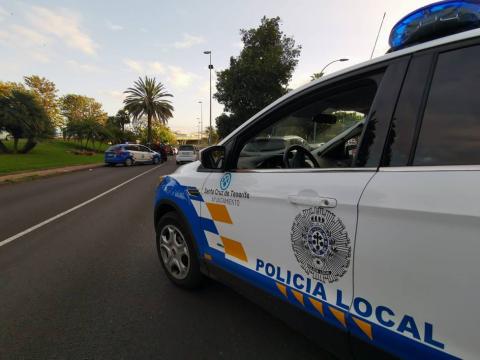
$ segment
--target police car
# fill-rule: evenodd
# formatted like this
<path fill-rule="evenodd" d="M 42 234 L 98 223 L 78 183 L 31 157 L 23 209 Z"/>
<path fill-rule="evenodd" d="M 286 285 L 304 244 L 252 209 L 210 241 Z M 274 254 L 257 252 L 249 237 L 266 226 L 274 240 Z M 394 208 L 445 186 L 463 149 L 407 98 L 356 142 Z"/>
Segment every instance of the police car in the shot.
<path fill-rule="evenodd" d="M 122 164 L 126 166 L 130 166 L 136 164 L 149 163 L 154 164 L 158 164 L 161 160 L 161 155 L 146 146 L 134 144 L 118 144 L 109 147 L 105 152 L 104 157 L 105 164 L 108 166 L 114 166 L 112 165 Z"/>
<path fill-rule="evenodd" d="M 273 302 L 272 311 L 279 313 L 340 358 L 371 358 L 375 356 L 425 359 L 480 358 L 480 343 L 478 334 L 480 289 L 479 262 L 480 254 L 480 6 L 478 1 L 446 1 L 421 8 L 402 19 L 393 29 L 390 37 L 391 51 L 382 57 L 323 78 L 284 96 L 254 116 L 220 143 L 201 152 L 201 161 L 182 166 L 172 175 L 162 178 L 156 193 L 155 220 L 159 258 L 169 280 L 180 286 L 190 288 L 198 286 L 204 276 L 215 278 L 266 304 Z M 312 144 L 324 144 L 315 150 L 297 143 L 265 159 L 263 152 L 244 154 L 258 138 L 267 139 L 279 136 L 297 136 Z"/>

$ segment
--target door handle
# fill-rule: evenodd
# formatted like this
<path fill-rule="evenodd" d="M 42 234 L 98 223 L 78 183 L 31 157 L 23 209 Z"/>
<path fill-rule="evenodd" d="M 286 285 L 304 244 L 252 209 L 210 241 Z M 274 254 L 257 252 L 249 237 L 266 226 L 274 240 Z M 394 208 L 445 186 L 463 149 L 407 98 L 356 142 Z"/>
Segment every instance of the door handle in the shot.
<path fill-rule="evenodd" d="M 300 205 L 315 206 L 325 208 L 333 208 L 337 206 L 337 200 L 332 198 L 321 197 L 315 196 L 307 196 L 293 195 L 289 195 L 288 198 L 289 202 L 293 204 Z"/>

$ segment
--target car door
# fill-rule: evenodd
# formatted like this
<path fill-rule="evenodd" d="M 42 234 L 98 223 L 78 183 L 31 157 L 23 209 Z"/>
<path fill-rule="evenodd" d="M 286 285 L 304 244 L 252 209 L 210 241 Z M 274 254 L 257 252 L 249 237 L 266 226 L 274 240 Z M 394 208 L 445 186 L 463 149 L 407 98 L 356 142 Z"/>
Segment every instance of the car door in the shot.
<path fill-rule="evenodd" d="M 142 152 L 142 158 L 143 162 L 152 162 L 153 160 L 153 153 L 149 148 L 139 145 L 141 146 L 139 146 Z"/>
<path fill-rule="evenodd" d="M 139 162 L 141 161 L 141 157 L 139 153 L 139 150 L 137 145 L 127 145 L 126 148 L 128 150 L 132 157 L 134 162 Z"/>
<path fill-rule="evenodd" d="M 325 143 L 361 121 L 370 114 L 371 127 L 366 129 L 363 138 L 369 141 L 364 150 L 372 162 L 378 161 L 386 132 L 382 120 L 390 117 L 405 68 L 407 60 L 400 60 L 389 65 L 384 64 L 327 84 L 281 105 L 257 121 L 252 123 L 235 137 L 230 156 L 226 159 L 233 167 L 226 173 L 213 172 L 207 179 L 202 190 L 202 220 L 208 242 L 211 263 L 298 307 L 338 329 L 347 331 L 349 326 L 348 312 L 353 298 L 353 263 L 357 218 L 357 205 L 363 190 L 377 170 L 375 166 L 355 166 L 344 150 L 345 139 L 338 139 L 338 146 L 330 152 L 331 158 L 318 159 L 322 168 L 311 168 L 313 161 L 294 150 L 286 160 L 295 168 L 282 168 L 284 151 L 282 147 L 287 136 L 298 136 L 310 144 Z M 342 335 L 342 345 L 346 355 L 348 351 L 347 337 Z M 360 138 L 361 129 L 354 135 Z"/>
<path fill-rule="evenodd" d="M 372 325 L 371 341 L 403 358 L 455 358 L 476 359 L 480 358 L 480 345 L 477 331 L 480 320 L 477 309 L 480 296 L 480 278 L 478 274 L 478 260 L 480 256 L 480 193 L 477 188 L 480 181 L 480 97 L 478 90 L 480 73 L 477 60 L 480 55 L 480 46 L 477 39 L 473 44 L 456 44 L 418 54 L 411 64 L 393 121 L 382 165 L 379 172 L 368 185 L 360 201 L 355 260 L 355 300 L 352 313 Z"/>

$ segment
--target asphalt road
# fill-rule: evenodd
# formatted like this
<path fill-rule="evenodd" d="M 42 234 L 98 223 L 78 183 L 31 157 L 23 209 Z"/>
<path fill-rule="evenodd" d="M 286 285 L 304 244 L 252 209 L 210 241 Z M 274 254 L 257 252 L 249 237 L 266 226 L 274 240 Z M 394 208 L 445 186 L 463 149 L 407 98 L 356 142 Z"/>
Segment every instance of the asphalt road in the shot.
<path fill-rule="evenodd" d="M 157 168 L 150 166 L 100 168 L 17 184 L 0 185 L 0 242 L 100 194 L 148 170 L 153 170 L 104 196 L 5 245 L 0 247 L 0 359 L 261 359 L 326 359 L 326 355 L 311 342 L 265 311 L 228 288 L 213 282 L 200 291 L 190 292 L 179 289 L 169 283 L 162 271 L 156 255 L 153 222 L 153 194 L 159 175 L 171 173 L 176 167 L 173 160 Z"/>

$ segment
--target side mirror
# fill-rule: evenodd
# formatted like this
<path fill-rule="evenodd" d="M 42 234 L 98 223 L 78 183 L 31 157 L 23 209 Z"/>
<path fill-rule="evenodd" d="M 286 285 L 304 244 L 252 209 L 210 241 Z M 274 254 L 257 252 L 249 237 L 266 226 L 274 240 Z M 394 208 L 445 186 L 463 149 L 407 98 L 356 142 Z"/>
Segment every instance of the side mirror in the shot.
<path fill-rule="evenodd" d="M 224 146 L 219 145 L 215 145 L 201 150 L 200 155 L 200 160 L 203 168 L 215 170 L 216 169 L 223 169 L 225 164 L 225 155 L 226 151 Z"/>

